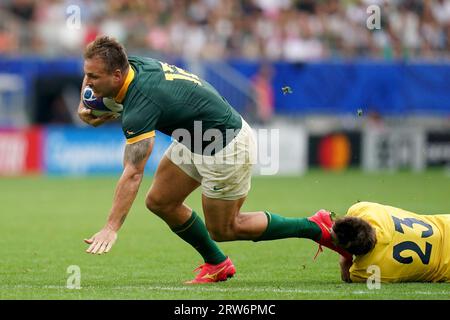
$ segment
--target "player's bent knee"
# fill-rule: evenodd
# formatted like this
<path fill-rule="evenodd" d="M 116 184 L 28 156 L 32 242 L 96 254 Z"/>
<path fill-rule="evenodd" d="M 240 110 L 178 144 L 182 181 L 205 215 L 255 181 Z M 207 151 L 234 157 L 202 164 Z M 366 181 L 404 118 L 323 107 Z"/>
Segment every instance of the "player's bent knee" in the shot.
<path fill-rule="evenodd" d="M 170 211 L 170 205 L 161 197 L 156 194 L 151 194 L 151 193 L 147 195 L 145 202 L 147 209 L 148 209 L 155 214 L 160 215 L 158 214 L 163 214 L 168 211 Z"/>
<path fill-rule="evenodd" d="M 150 197 L 148 195 L 145 201 L 145 204 L 148 210 L 154 213 L 154 209 L 156 209 L 154 203 Z"/>

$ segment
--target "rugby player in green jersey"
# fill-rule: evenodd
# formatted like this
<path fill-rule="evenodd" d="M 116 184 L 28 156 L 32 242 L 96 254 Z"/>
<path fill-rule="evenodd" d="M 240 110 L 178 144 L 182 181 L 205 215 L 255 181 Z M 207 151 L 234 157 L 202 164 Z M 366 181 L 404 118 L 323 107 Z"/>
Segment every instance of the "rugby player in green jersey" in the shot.
<path fill-rule="evenodd" d="M 205 263 L 198 268 L 199 272 L 195 278 L 187 283 L 199 283 L 223 281 L 235 274 L 235 268 L 231 260 L 220 250 L 215 241 L 251 240 L 255 241 L 270 240 L 294 237 L 309 238 L 331 248 L 333 244 L 322 235 L 328 230 L 321 227 L 323 215 L 317 216 L 313 219 L 301 218 L 287 218 L 265 211 L 243 213 L 240 210 L 250 188 L 252 165 L 255 161 L 256 147 L 251 128 L 223 97 L 207 82 L 195 75 L 175 66 L 149 58 L 127 56 L 121 44 L 108 37 L 99 37 L 87 46 L 84 53 L 84 78 L 82 87 L 91 86 L 96 96 L 115 98 L 116 103 L 124 104 L 121 119 L 123 132 L 126 138 L 123 172 L 116 186 L 113 202 L 106 224 L 100 231 L 84 241 L 89 245 L 87 253 L 98 254 L 109 252 L 117 237 L 117 233 L 130 209 L 142 180 L 145 165 L 152 151 L 156 130 L 173 137 L 173 141 L 160 162 L 155 174 L 152 185 L 146 197 L 146 207 L 166 222 L 172 231 L 189 244 L 203 257 Z M 183 202 L 200 185 L 202 189 L 202 207 L 206 224 L 202 220 L 199 215 Z M 78 112 L 81 119 L 90 125 L 97 126 L 111 120 L 111 116 L 95 117 L 80 101 Z"/>

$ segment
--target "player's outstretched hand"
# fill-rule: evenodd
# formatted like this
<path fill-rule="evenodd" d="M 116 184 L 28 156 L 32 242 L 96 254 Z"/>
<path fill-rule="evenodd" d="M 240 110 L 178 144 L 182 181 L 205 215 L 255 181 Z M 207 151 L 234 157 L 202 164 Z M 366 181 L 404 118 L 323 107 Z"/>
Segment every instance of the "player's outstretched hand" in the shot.
<path fill-rule="evenodd" d="M 109 251 L 115 242 L 117 238 L 117 232 L 108 228 L 104 228 L 99 232 L 94 235 L 88 239 L 84 239 L 84 242 L 90 245 L 86 252 L 93 254 L 101 254 L 109 252 Z"/>
<path fill-rule="evenodd" d="M 106 114 L 98 117 L 93 115 L 91 109 L 86 108 L 84 107 L 80 107 L 78 111 L 78 114 L 81 120 L 88 124 L 93 126 L 96 127 L 106 122 L 112 121 L 116 119 L 117 119 L 117 115 L 113 114 Z"/>

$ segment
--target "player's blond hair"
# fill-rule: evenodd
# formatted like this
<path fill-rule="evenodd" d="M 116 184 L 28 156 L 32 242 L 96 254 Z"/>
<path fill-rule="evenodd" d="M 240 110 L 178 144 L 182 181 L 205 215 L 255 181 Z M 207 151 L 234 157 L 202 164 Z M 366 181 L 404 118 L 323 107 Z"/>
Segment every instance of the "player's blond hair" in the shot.
<path fill-rule="evenodd" d="M 129 65 L 127 55 L 125 50 L 123 46 L 117 41 L 113 38 L 106 36 L 100 36 L 86 46 L 84 53 L 84 59 L 100 58 L 104 61 L 106 70 L 110 73 L 118 69 L 122 71 L 122 72 L 126 71 Z"/>

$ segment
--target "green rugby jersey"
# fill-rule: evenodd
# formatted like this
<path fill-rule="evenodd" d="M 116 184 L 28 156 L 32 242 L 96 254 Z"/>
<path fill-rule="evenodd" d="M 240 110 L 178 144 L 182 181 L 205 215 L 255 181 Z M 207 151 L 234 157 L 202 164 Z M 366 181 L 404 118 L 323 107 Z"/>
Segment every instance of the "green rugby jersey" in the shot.
<path fill-rule="evenodd" d="M 208 83 L 197 76 L 177 67 L 151 58 L 135 57 L 128 57 L 130 67 L 127 78 L 115 100 L 124 106 L 122 114 L 122 128 L 128 144 L 136 142 L 155 135 L 156 130 L 171 136 L 187 146 L 192 152 L 199 153 L 212 141 L 202 138 L 207 129 L 217 129 L 216 133 L 221 133 L 219 140 L 220 146 L 216 151 L 220 150 L 236 135 L 242 125 L 241 117 L 223 97 Z M 179 138 L 177 129 L 184 129 L 184 133 L 189 132 L 191 140 Z M 196 131 L 194 136 L 194 127 Z"/>

